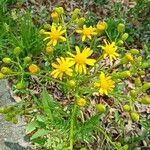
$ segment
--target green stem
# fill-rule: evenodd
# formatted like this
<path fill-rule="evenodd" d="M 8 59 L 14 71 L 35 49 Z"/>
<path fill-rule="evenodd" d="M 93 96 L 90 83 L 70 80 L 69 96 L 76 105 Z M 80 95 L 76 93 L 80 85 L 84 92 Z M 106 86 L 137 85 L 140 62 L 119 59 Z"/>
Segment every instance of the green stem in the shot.
<path fill-rule="evenodd" d="M 105 31 L 105 32 L 110 41 L 112 42 L 111 38 L 106 30 Z"/>
<path fill-rule="evenodd" d="M 107 141 L 108 142 L 117 150 L 119 149 L 117 147 L 107 134 L 103 129 L 101 125 L 100 127 L 96 127 L 96 129 L 98 129 L 105 137 Z"/>
<path fill-rule="evenodd" d="M 75 102 L 72 110 L 71 118 L 70 131 L 70 138 L 69 136 L 70 142 L 70 150 L 73 150 L 74 134 L 74 129 L 75 117 L 77 108 L 77 104 L 76 106 Z"/>

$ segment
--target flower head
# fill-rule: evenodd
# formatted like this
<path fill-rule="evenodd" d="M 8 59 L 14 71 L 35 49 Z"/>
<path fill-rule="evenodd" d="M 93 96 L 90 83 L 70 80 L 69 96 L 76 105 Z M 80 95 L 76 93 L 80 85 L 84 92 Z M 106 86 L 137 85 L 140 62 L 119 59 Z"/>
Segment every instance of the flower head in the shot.
<path fill-rule="evenodd" d="M 57 26 L 53 25 L 51 27 L 51 32 L 44 32 L 45 35 L 47 35 L 49 36 L 45 38 L 44 41 L 49 39 L 51 40 L 47 43 L 47 47 L 48 46 L 52 45 L 55 46 L 59 40 L 66 41 L 66 38 L 62 36 L 66 31 L 67 30 L 62 30 L 62 26 L 55 27 Z"/>
<path fill-rule="evenodd" d="M 117 45 L 116 47 L 115 42 L 110 43 L 108 42 L 104 39 L 105 46 L 100 45 L 97 47 L 101 47 L 104 51 L 104 57 L 105 59 L 108 55 L 112 61 L 112 59 L 115 59 L 116 61 L 116 57 L 120 56 L 119 55 L 116 51 L 117 49 Z"/>
<path fill-rule="evenodd" d="M 83 107 L 86 105 L 86 100 L 83 98 L 79 98 L 77 101 L 78 106 Z"/>
<path fill-rule="evenodd" d="M 35 74 L 39 72 L 40 70 L 40 68 L 35 64 L 31 64 L 28 69 L 29 69 L 29 73 L 30 72 L 33 74 Z"/>
<path fill-rule="evenodd" d="M 112 77 L 108 76 L 106 77 L 104 73 L 102 72 L 99 77 L 100 78 L 99 82 L 95 83 L 95 86 L 101 89 L 99 89 L 100 94 L 101 94 L 104 95 L 102 94 L 108 95 L 108 93 L 110 90 L 111 92 L 114 87 L 114 81 L 110 78 Z"/>
<path fill-rule="evenodd" d="M 103 31 L 107 29 L 108 26 L 106 22 L 98 22 L 96 26 L 99 31 Z"/>
<path fill-rule="evenodd" d="M 81 33 L 82 35 L 82 41 L 85 41 L 86 37 L 90 39 L 91 40 L 92 39 L 92 35 L 96 35 L 97 33 L 96 32 L 96 28 L 91 27 L 93 26 L 87 27 L 85 26 L 87 25 L 83 25 L 83 29 L 79 29 L 75 31 L 78 33 Z"/>
<path fill-rule="evenodd" d="M 53 67 L 56 68 L 55 70 L 51 72 L 51 75 L 55 78 L 60 78 L 58 79 L 62 80 L 63 75 L 66 74 L 70 76 L 72 76 L 72 73 L 73 71 L 70 67 L 74 65 L 74 62 L 67 58 L 60 57 L 60 58 L 55 59 L 57 60 L 57 64 L 53 63 L 52 64 Z"/>
<path fill-rule="evenodd" d="M 80 48 L 77 46 L 75 47 L 76 51 L 76 55 L 72 54 L 73 53 L 68 52 L 69 55 L 73 57 L 74 58 L 70 58 L 70 60 L 71 60 L 76 64 L 75 69 L 75 71 L 80 73 L 80 74 L 84 73 L 85 74 L 87 73 L 86 66 L 87 65 L 93 66 L 96 61 L 95 59 L 90 59 L 87 57 L 91 56 L 91 55 L 93 52 L 94 51 L 89 48 L 85 48 L 82 52 L 80 52 Z"/>

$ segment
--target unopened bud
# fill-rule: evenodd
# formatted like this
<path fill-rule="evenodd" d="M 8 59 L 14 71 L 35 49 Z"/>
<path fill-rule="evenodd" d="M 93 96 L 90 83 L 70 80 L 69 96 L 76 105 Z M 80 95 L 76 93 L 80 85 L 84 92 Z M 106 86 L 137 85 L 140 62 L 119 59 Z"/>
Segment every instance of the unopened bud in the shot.
<path fill-rule="evenodd" d="M 58 23 L 59 21 L 59 15 L 55 10 L 53 13 L 52 11 L 51 17 L 54 23 Z"/>
<path fill-rule="evenodd" d="M 140 52 L 136 49 L 130 49 L 130 53 L 134 55 L 140 54 L 138 53 Z"/>
<path fill-rule="evenodd" d="M 64 10 L 63 7 L 56 7 L 54 10 L 60 15 L 64 14 Z"/>
<path fill-rule="evenodd" d="M 150 63 L 146 62 L 144 62 L 143 61 L 142 66 L 143 69 L 148 68 L 150 67 Z"/>
<path fill-rule="evenodd" d="M 119 23 L 117 27 L 118 32 L 120 32 L 120 33 L 124 32 L 125 28 L 125 25 L 121 23 Z"/>
<path fill-rule="evenodd" d="M 126 57 L 128 61 L 133 62 L 134 59 L 131 53 L 128 53 L 124 56 Z"/>
<path fill-rule="evenodd" d="M 106 106 L 104 104 L 100 103 L 96 105 L 96 107 L 97 111 L 101 114 L 105 112 L 106 110 Z"/>
<path fill-rule="evenodd" d="M 31 62 L 32 61 L 31 57 L 28 56 L 24 58 L 24 63 L 27 64 Z"/>
<path fill-rule="evenodd" d="M 25 83 L 24 82 L 20 82 L 16 84 L 16 89 L 21 90 L 25 88 Z"/>
<path fill-rule="evenodd" d="M 53 47 L 49 46 L 47 47 L 46 48 L 46 53 L 48 54 L 52 54 L 54 50 Z"/>
<path fill-rule="evenodd" d="M 127 78 L 131 76 L 131 75 L 130 71 L 124 71 L 120 73 L 120 77 L 123 78 Z"/>
<path fill-rule="evenodd" d="M 147 83 L 144 83 L 143 87 L 142 85 L 142 90 L 145 91 L 149 89 L 150 89 L 150 82 L 145 82 Z"/>
<path fill-rule="evenodd" d="M 131 106 L 127 104 L 123 106 L 123 108 L 125 112 L 129 112 L 131 110 Z"/>
<path fill-rule="evenodd" d="M 6 64 L 10 64 L 11 62 L 11 58 L 6 57 L 1 60 Z"/>
<path fill-rule="evenodd" d="M 136 122 L 138 122 L 140 117 L 139 118 L 139 114 L 136 112 L 131 112 L 130 115 L 132 120 Z"/>
<path fill-rule="evenodd" d="M 86 19 L 82 17 L 80 19 L 79 17 L 78 24 L 79 27 L 83 27 L 84 23 Z"/>
<path fill-rule="evenodd" d="M 5 77 L 5 75 L 4 74 L 0 72 L 0 79 L 4 79 Z"/>
<path fill-rule="evenodd" d="M 130 36 L 129 35 L 128 33 L 124 33 L 121 38 L 123 41 L 128 40 L 126 39 Z"/>
<path fill-rule="evenodd" d="M 45 30 L 50 30 L 51 29 L 51 25 L 47 23 L 45 23 L 43 27 L 44 27 Z"/>
<path fill-rule="evenodd" d="M 20 47 L 16 47 L 13 52 L 14 54 L 14 55 L 18 56 L 21 52 L 21 51 Z"/>
<path fill-rule="evenodd" d="M 96 27 L 98 31 L 102 31 L 106 30 L 108 26 L 106 22 L 98 22 L 96 26 Z"/>
<path fill-rule="evenodd" d="M 142 98 L 140 102 L 143 104 L 150 104 L 150 97 L 146 97 Z"/>
<path fill-rule="evenodd" d="M 136 87 L 138 87 L 142 86 L 142 84 L 140 78 L 136 78 L 134 81 Z"/>
<path fill-rule="evenodd" d="M 73 11 L 72 15 L 71 19 L 72 17 L 72 21 L 73 20 L 77 19 L 80 11 L 81 10 L 77 8 Z"/>
<path fill-rule="evenodd" d="M 44 35 L 45 31 L 46 30 L 42 29 L 39 31 L 39 34 Z"/>
<path fill-rule="evenodd" d="M 68 83 L 70 87 L 75 87 L 76 83 L 74 80 L 69 80 Z"/>
<path fill-rule="evenodd" d="M 117 46 L 121 46 L 125 43 L 121 40 L 120 40 L 116 43 Z"/>
<path fill-rule="evenodd" d="M 130 96 L 134 98 L 137 97 L 137 92 L 135 90 L 131 90 L 130 92 Z"/>
<path fill-rule="evenodd" d="M 1 69 L 1 73 L 5 74 L 3 75 L 8 75 L 12 73 L 12 70 L 7 67 L 2 67 Z"/>
<path fill-rule="evenodd" d="M 86 100 L 82 98 L 78 99 L 77 102 L 78 106 L 83 107 L 86 105 Z"/>

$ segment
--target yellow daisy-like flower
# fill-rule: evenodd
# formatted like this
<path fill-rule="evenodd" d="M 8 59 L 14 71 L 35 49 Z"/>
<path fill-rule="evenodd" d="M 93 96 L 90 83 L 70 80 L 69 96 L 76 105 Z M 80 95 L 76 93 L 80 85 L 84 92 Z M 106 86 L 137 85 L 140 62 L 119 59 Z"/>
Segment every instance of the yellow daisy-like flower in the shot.
<path fill-rule="evenodd" d="M 83 25 L 83 29 L 77 29 L 76 31 L 77 33 L 81 33 L 82 35 L 82 41 L 85 41 L 86 37 L 90 39 L 91 40 L 92 39 L 92 35 L 96 35 L 97 33 L 96 32 L 96 28 L 91 27 L 93 26 L 87 27 L 85 26 L 87 25 Z"/>
<path fill-rule="evenodd" d="M 97 47 L 101 47 L 104 51 L 104 55 L 103 56 L 105 59 L 108 55 L 111 60 L 114 59 L 116 60 L 118 58 L 115 58 L 119 56 L 119 55 L 116 51 L 118 47 L 116 46 L 115 42 L 110 43 L 108 42 L 104 39 L 105 46 L 100 45 Z"/>
<path fill-rule="evenodd" d="M 52 64 L 53 67 L 56 68 L 55 70 L 51 72 L 51 75 L 55 78 L 59 78 L 61 81 L 64 74 L 71 76 L 72 76 L 72 73 L 73 71 L 70 67 L 74 65 L 74 62 L 72 61 L 68 58 L 65 58 L 61 57 L 56 59 L 57 60 L 57 64 L 53 63 Z"/>
<path fill-rule="evenodd" d="M 100 78 L 99 82 L 95 83 L 95 86 L 101 89 L 99 89 L 100 94 L 101 94 L 104 95 L 102 94 L 108 95 L 108 92 L 113 90 L 114 86 L 114 82 L 115 83 L 111 78 L 112 77 L 108 76 L 106 77 L 104 73 L 102 72 L 99 77 Z"/>
<path fill-rule="evenodd" d="M 59 40 L 66 41 L 66 38 L 62 36 L 66 31 L 67 30 L 62 30 L 62 26 L 55 27 L 57 26 L 53 25 L 51 27 L 51 32 L 44 32 L 45 35 L 47 35 L 49 36 L 45 38 L 44 41 L 49 39 L 51 40 L 47 43 L 47 47 L 48 46 L 52 45 L 55 46 Z"/>
<path fill-rule="evenodd" d="M 85 74 L 87 73 L 86 66 L 87 65 L 93 66 L 96 61 L 95 59 L 90 59 L 87 57 L 91 56 L 91 55 L 93 52 L 94 51 L 89 48 L 85 48 L 82 52 L 80 52 L 80 48 L 77 46 L 75 47 L 76 51 L 76 55 L 72 54 L 73 53 L 68 52 L 69 55 L 73 57 L 74 58 L 68 58 L 71 60 L 76 64 L 75 69 L 75 71 L 80 73 L 80 74 L 84 73 Z"/>

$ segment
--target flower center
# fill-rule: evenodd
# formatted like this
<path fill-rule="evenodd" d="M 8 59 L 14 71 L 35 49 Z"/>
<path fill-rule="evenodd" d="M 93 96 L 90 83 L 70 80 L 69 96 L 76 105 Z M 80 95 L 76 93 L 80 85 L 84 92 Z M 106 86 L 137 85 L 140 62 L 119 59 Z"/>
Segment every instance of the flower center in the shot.
<path fill-rule="evenodd" d="M 86 58 L 83 54 L 79 54 L 75 56 L 75 59 L 76 63 L 81 64 L 85 64 Z"/>
<path fill-rule="evenodd" d="M 111 45 L 107 45 L 105 48 L 105 52 L 108 54 L 113 54 L 114 53 L 114 49 Z"/>
<path fill-rule="evenodd" d="M 58 40 L 60 36 L 60 32 L 56 30 L 56 31 L 51 32 L 51 39 L 56 40 Z"/>
<path fill-rule="evenodd" d="M 68 69 L 68 65 L 65 63 L 64 63 L 59 66 L 59 70 L 62 72 L 64 72 Z"/>
<path fill-rule="evenodd" d="M 90 35 L 92 32 L 92 30 L 88 28 L 87 28 L 83 30 L 83 34 L 86 35 Z"/>
<path fill-rule="evenodd" d="M 106 90 L 108 90 L 110 86 L 108 82 L 106 81 L 108 80 L 104 80 L 102 81 L 101 81 L 100 85 L 102 86 L 100 87 Z"/>

